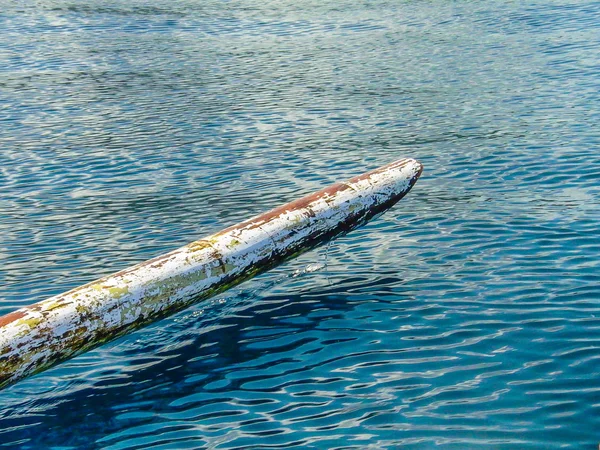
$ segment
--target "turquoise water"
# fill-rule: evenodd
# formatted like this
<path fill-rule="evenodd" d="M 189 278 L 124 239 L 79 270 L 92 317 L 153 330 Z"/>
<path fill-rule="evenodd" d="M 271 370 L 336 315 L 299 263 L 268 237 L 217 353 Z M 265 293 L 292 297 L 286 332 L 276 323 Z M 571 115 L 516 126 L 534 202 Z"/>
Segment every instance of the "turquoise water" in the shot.
<path fill-rule="evenodd" d="M 600 3 L 588 1 L 287 1 L 241 0 L 200 2 L 0 0 L 0 314 L 9 312 L 162 253 L 319 188 L 409 155 L 426 165 L 421 181 L 399 205 L 370 225 L 225 294 L 0 392 L 0 448 L 45 449 L 324 448 L 352 449 L 427 448 L 598 448 L 600 433 Z"/>

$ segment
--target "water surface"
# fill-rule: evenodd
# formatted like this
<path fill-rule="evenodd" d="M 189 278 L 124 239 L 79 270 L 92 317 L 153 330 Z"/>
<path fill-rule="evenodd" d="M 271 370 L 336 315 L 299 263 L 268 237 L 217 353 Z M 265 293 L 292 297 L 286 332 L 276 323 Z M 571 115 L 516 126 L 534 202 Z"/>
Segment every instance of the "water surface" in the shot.
<path fill-rule="evenodd" d="M 394 209 L 370 225 L 236 289 L 0 392 L 0 447 L 31 449 L 335 448 L 346 449 L 433 448 L 595 448 L 600 441 L 600 40 L 600 3 L 589 1 L 385 1 L 131 1 L 0 0 L 0 314 L 9 312 L 162 253 L 319 188 L 408 155 L 422 160 L 426 172 L 411 193 Z"/>

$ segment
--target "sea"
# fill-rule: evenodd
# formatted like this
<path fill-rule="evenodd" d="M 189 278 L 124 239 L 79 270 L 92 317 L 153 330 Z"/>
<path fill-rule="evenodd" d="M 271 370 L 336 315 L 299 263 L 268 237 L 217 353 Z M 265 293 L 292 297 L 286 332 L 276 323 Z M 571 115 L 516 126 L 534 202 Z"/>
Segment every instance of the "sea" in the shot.
<path fill-rule="evenodd" d="M 404 157 L 415 157 L 426 167 L 416 186 L 396 207 L 368 225 L 220 295 L 0 391 L 0 449 L 109 449 L 509 449 L 598 448 L 600 437 L 600 2 L 588 0 L 328 0 L 0 0 L 0 314 L 5 314 L 171 250 L 308 193 Z"/>

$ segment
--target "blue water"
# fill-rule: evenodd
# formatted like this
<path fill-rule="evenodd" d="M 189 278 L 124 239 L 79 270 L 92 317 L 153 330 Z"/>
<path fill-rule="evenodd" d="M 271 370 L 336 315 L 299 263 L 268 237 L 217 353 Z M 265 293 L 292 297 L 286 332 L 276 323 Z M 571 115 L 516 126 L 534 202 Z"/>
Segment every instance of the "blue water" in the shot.
<path fill-rule="evenodd" d="M 0 314 L 9 312 L 162 253 L 309 192 L 405 156 L 417 157 L 426 167 L 420 182 L 399 205 L 370 225 L 225 294 L 0 392 L 0 448 L 45 449 L 215 449 L 288 448 L 327 449 L 456 448 L 598 448 L 600 429 L 600 3 L 591 1 L 409 1 L 217 0 L 164 2 L 132 0 L 0 0 Z"/>

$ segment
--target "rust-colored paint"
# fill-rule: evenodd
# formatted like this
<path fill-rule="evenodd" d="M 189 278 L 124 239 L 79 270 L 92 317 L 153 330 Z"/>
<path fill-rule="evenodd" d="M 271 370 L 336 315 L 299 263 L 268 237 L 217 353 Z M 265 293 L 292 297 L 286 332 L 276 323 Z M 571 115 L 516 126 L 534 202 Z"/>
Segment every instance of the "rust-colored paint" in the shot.
<path fill-rule="evenodd" d="M 2 327 L 20 319 L 24 317 L 25 317 L 26 313 L 21 310 L 18 310 L 1 317 L 0 318 L 0 327 Z"/>
<path fill-rule="evenodd" d="M 22 378 L 39 372 L 67 359 L 176 312 L 249 279 L 363 224 L 391 207 L 409 191 L 421 174 L 422 166 L 414 160 L 404 159 L 321 190 L 168 253 L 79 287 L 49 299 L 0 317 L 0 387 L 6 386 Z"/>

